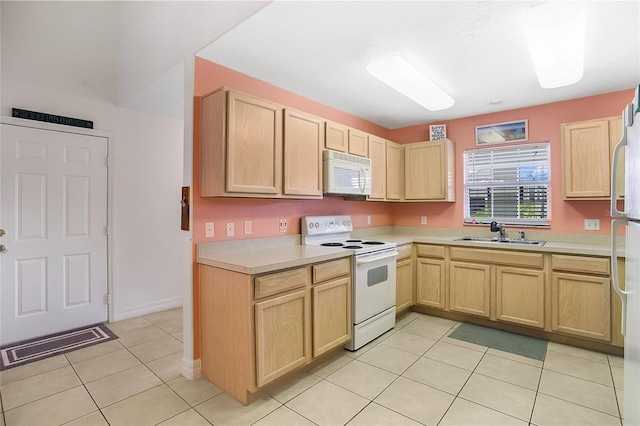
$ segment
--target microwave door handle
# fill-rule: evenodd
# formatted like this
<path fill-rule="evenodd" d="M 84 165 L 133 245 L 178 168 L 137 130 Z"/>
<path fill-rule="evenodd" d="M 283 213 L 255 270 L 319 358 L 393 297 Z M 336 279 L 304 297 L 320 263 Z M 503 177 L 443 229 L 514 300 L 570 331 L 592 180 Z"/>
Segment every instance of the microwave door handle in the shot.
<path fill-rule="evenodd" d="M 366 176 L 364 166 L 360 166 L 359 177 L 359 188 L 361 193 L 365 191 Z"/>

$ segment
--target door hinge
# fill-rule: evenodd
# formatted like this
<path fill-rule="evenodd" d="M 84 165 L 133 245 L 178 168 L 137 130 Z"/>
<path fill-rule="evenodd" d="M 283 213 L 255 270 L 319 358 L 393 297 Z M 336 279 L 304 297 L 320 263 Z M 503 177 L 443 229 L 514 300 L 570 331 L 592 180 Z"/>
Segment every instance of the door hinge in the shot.
<path fill-rule="evenodd" d="M 106 167 L 110 167 L 110 157 L 106 156 L 108 157 L 105 157 L 105 165 Z"/>
<path fill-rule="evenodd" d="M 109 225 L 105 225 L 104 230 L 104 232 L 105 236 L 109 236 Z"/>
<path fill-rule="evenodd" d="M 104 296 L 104 304 L 107 305 L 111 304 L 112 302 L 112 298 L 110 293 L 106 293 Z"/>

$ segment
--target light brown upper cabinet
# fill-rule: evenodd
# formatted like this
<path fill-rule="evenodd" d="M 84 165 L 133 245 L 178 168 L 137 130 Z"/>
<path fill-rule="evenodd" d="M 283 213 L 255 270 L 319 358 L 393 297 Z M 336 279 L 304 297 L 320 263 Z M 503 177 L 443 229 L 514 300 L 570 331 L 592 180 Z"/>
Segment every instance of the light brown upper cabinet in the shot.
<path fill-rule="evenodd" d="M 404 168 L 403 166 L 404 162 L 403 149 L 402 145 L 393 142 L 387 141 L 386 146 L 386 200 L 399 201 L 403 198 L 404 188 Z"/>
<path fill-rule="evenodd" d="M 368 134 L 364 132 L 333 122 L 327 121 L 325 126 L 325 148 L 358 156 L 367 157 L 368 153 Z"/>
<path fill-rule="evenodd" d="M 565 199 L 607 199 L 611 197 L 611 154 L 621 136 L 621 118 L 616 117 L 572 123 L 561 124 L 562 142 L 563 184 L 563 194 Z M 619 183 L 623 181 L 623 170 L 619 169 L 617 173 Z M 624 190 L 622 184 L 619 184 L 617 193 L 621 194 Z"/>
<path fill-rule="evenodd" d="M 284 195 L 314 196 L 322 197 L 322 149 L 325 133 L 324 119 L 290 109 L 285 109 L 284 114 Z"/>
<path fill-rule="evenodd" d="M 368 198 L 374 200 L 385 200 L 386 178 L 386 166 L 385 162 L 386 146 L 386 140 L 372 135 L 369 138 L 369 159 L 371 159 L 372 167 L 372 191 Z"/>
<path fill-rule="evenodd" d="M 349 131 L 348 127 L 333 122 L 327 121 L 325 125 L 325 148 L 328 149 L 346 153 L 349 148 Z"/>
<path fill-rule="evenodd" d="M 350 154 L 364 157 L 368 157 L 368 135 L 361 131 L 350 128 L 348 134 L 349 143 L 349 147 L 348 151 Z"/>
<path fill-rule="evenodd" d="M 222 88 L 202 98 L 201 147 L 201 197 L 229 196 L 274 196 L 282 192 L 282 106 L 273 103 Z"/>
<path fill-rule="evenodd" d="M 283 110 L 281 105 L 225 88 L 222 88 L 202 97 L 201 138 L 201 196 L 206 197 L 314 198 L 322 198 L 322 150 L 324 143 L 325 127 L 323 119 L 291 109 Z"/>
<path fill-rule="evenodd" d="M 454 160 L 455 150 L 453 141 L 446 139 L 444 140 L 421 142 L 404 145 L 405 189 L 405 200 L 426 201 L 438 201 L 455 202 Z"/>

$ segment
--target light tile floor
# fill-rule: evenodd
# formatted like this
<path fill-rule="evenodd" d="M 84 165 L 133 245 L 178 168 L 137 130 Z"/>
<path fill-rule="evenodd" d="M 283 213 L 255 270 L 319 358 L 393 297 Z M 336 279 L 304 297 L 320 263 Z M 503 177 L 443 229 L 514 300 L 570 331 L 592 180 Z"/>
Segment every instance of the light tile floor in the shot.
<path fill-rule="evenodd" d="M 175 309 L 110 324 L 120 339 L 2 372 L 0 376 L 1 426 L 26 425 L 226 425 L 461 425 L 621 425 L 622 377 L 623 359 L 550 342 L 545 363 L 446 337 L 460 323 L 410 312 L 401 318 L 394 329 L 354 353 L 345 351 L 280 389 L 248 406 L 243 406 L 203 378 L 189 382 L 179 374 L 182 349 L 182 309 Z"/>

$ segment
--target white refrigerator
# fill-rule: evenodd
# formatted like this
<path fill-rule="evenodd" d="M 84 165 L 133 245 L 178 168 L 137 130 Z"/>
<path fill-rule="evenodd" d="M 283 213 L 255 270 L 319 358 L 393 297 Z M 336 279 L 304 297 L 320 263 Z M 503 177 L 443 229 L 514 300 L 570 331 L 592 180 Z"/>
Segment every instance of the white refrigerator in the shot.
<path fill-rule="evenodd" d="M 623 110 L 623 136 L 614 153 L 612 168 L 612 200 L 611 204 L 612 228 L 612 256 L 613 286 L 622 301 L 622 329 L 625 337 L 624 350 L 624 386 L 623 421 L 625 425 L 640 425 L 640 117 L 639 86 L 636 90 L 634 100 Z M 620 289 L 617 267 L 617 234 L 620 227 L 626 227 L 626 261 L 625 290 Z M 625 188 L 623 212 L 616 209 L 615 191 L 617 182 L 615 177 L 619 156 L 624 149 Z"/>

